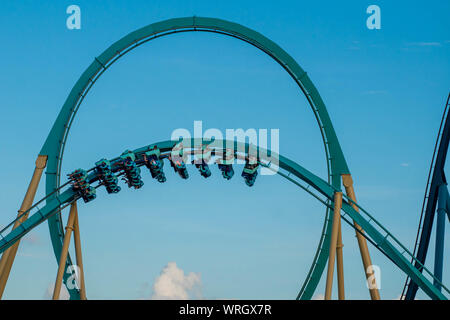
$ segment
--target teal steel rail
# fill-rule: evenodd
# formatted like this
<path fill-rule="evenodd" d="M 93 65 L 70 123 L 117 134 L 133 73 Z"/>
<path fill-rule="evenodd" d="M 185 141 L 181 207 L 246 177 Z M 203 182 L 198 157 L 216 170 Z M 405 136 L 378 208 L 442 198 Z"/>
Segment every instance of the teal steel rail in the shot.
<path fill-rule="evenodd" d="M 350 173 L 332 123 L 325 105 L 318 91 L 306 73 L 292 57 L 274 42 L 257 32 L 239 24 L 219 19 L 193 16 L 195 17 L 176 18 L 154 23 L 130 33 L 113 44 L 95 59 L 76 82 L 65 102 L 39 154 L 48 156 L 46 176 L 46 194 L 52 194 L 60 185 L 60 176 L 64 150 L 69 132 L 81 103 L 95 83 L 110 66 L 123 56 L 143 44 L 160 37 L 185 32 L 211 32 L 233 37 L 246 42 L 259 49 L 271 57 L 282 67 L 286 70 L 302 91 L 312 109 L 322 136 L 328 170 L 328 175 L 332 185 L 336 188 L 341 189 L 341 175 Z M 308 277 L 304 283 L 308 283 L 301 291 L 301 298 L 309 298 L 313 295 L 325 267 L 328 254 L 327 248 L 331 231 L 331 225 L 327 223 L 329 214 L 327 208 L 324 224 L 324 236 L 320 241 L 319 246 Z M 53 248 L 57 261 L 59 260 L 63 240 L 64 230 L 59 214 L 55 214 L 48 221 Z M 72 298 L 79 298 L 77 290 L 68 290 Z M 71 265 L 71 258 L 69 254 L 67 265 Z M 65 281 L 69 273 L 64 273 Z M 52 195 L 46 201 L 52 201 Z"/>
<path fill-rule="evenodd" d="M 341 215 L 344 220 L 349 223 L 347 216 L 363 228 L 366 234 L 376 246 L 380 250 L 385 254 L 431 298 L 438 300 L 447 300 L 446 296 L 418 269 L 408 259 L 418 262 L 409 251 L 380 223 L 361 206 L 344 195 Z M 309 192 L 309 188 L 301 185 L 289 176 L 292 175 L 300 179 L 317 192 L 316 198 L 326 205 L 333 205 L 334 194 L 338 189 L 293 161 L 287 158 L 261 148 L 256 148 L 260 159 L 266 162 L 267 167 L 271 157 L 279 157 L 279 167 L 289 173 L 288 175 L 278 172 L 283 176 Z M 70 188 L 63 192 L 34 213 L 19 227 L 4 236 L 2 235 L 0 241 L 0 254 L 33 228 L 56 214 L 62 205 L 67 205 L 77 199 Z M 155 145 L 163 152 L 170 151 L 177 142 L 171 141 L 165 141 L 134 150 L 137 155 L 152 149 Z M 228 142 L 224 140 L 217 140 L 214 144 L 215 149 L 221 145 L 223 149 L 233 144 L 235 150 L 244 150 L 244 154 L 249 152 L 250 144 L 235 142 Z M 190 144 L 186 142 L 185 146 L 197 146 L 204 142 L 198 139 L 191 139 Z M 436 282 L 436 277 L 423 266 L 420 267 Z M 438 281 L 438 283 L 446 293 L 450 293 L 449 289 Z M 360 214 L 352 207 L 353 203 L 359 208 Z"/>

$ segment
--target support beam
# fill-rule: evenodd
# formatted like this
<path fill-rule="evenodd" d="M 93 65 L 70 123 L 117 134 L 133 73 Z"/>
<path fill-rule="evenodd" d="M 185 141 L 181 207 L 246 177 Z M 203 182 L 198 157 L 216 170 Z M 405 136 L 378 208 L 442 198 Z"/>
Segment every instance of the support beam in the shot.
<path fill-rule="evenodd" d="M 339 219 L 339 225 L 337 241 L 336 252 L 337 269 L 338 289 L 338 299 L 341 300 L 345 300 L 344 278 L 343 256 L 343 247 L 342 236 L 341 223 L 341 219 Z"/>
<path fill-rule="evenodd" d="M 68 252 L 70 242 L 71 234 L 73 230 L 77 207 L 75 202 L 71 206 L 65 233 L 64 238 L 63 245 L 59 262 L 59 266 L 55 283 L 53 295 L 53 300 L 57 300 L 59 299 L 62 283 Z"/>
<path fill-rule="evenodd" d="M 375 281 L 374 273 L 370 256 L 366 240 L 362 234 L 364 231 L 358 224 L 354 222 L 354 225 L 357 230 L 356 235 L 364 268 L 364 272 L 366 276 L 366 280 L 369 281 L 376 285 L 369 286 L 369 292 L 372 300 L 380 300 L 380 296 L 379 294 L 378 287 Z M 353 180 L 350 174 L 343 174 L 342 178 L 346 193 L 349 198 L 356 203 L 356 197 L 355 192 L 353 186 Z M 352 202 L 352 207 L 359 213 L 359 208 L 354 204 Z"/>
<path fill-rule="evenodd" d="M 445 224 L 446 210 L 448 199 L 448 193 L 446 184 L 439 185 L 438 196 L 437 216 L 436 223 L 436 241 L 435 250 L 434 273 L 435 277 L 442 283 L 443 271 L 444 244 L 445 232 Z M 434 284 L 441 291 L 441 286 L 435 279 Z"/>
<path fill-rule="evenodd" d="M 79 226 L 78 215 L 77 206 L 75 201 L 73 205 L 75 208 L 74 233 L 74 240 L 76 256 L 76 261 L 79 268 L 80 294 L 80 299 L 82 300 L 86 300 L 86 293 L 84 277 L 84 270 L 82 258 L 81 245 Z"/>
<path fill-rule="evenodd" d="M 327 276 L 326 283 L 325 300 L 331 300 L 332 287 L 334 270 L 335 258 L 339 232 L 340 222 L 340 213 L 342 206 L 342 196 L 343 198 L 342 192 L 335 192 L 334 197 L 334 206 L 331 236 L 329 250 L 329 255 Z"/>
<path fill-rule="evenodd" d="M 46 166 L 47 162 L 47 155 L 39 155 L 35 163 L 35 168 L 29 185 L 23 201 L 21 206 L 18 212 L 18 216 L 22 215 L 25 212 L 32 206 L 36 193 L 43 171 Z M 6 285 L 14 260 L 16 256 L 20 241 L 19 239 L 15 244 L 6 250 L 3 254 L 0 260 L 0 299 L 1 299 L 5 289 Z M 28 213 L 15 222 L 12 229 L 16 228 L 28 218 Z"/>

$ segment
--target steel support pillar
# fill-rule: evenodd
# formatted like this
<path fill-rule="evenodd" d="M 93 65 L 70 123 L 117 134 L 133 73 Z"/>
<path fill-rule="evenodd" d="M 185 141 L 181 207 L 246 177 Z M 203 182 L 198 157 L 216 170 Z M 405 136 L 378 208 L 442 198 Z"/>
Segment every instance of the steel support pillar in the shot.
<path fill-rule="evenodd" d="M 443 269 L 444 243 L 445 233 L 445 224 L 446 210 L 448 198 L 447 184 L 443 184 L 439 187 L 438 196 L 437 218 L 436 223 L 436 241 L 435 250 L 434 273 L 435 277 L 442 283 Z M 441 291 L 441 285 L 436 281 L 434 281 L 434 285 Z"/>
<path fill-rule="evenodd" d="M 53 296 L 53 300 L 58 300 L 59 298 L 62 284 L 63 276 L 66 264 L 71 235 L 72 231 L 73 231 L 74 223 L 77 211 L 76 203 L 73 203 L 71 206 L 67 224 L 65 229 L 66 231 L 64 236 L 63 247 L 62 247 L 58 270 L 54 288 Z"/>
<path fill-rule="evenodd" d="M 335 192 L 334 197 L 334 209 L 333 214 L 332 229 L 330 241 L 329 252 L 328 269 L 327 274 L 325 294 L 325 300 L 331 300 L 332 287 L 335 261 L 337 244 L 338 240 L 340 223 L 340 213 L 342 205 L 342 192 Z"/>
<path fill-rule="evenodd" d="M 20 216 L 25 212 L 32 206 L 36 193 L 43 171 L 46 166 L 47 162 L 47 156 L 39 155 L 35 163 L 35 168 L 29 185 L 23 201 L 21 206 L 18 212 L 18 216 Z M 6 250 L 3 254 L 0 260 L 0 299 L 1 299 L 5 289 L 6 285 L 14 260 L 16 256 L 20 241 L 19 239 L 15 244 Z M 14 223 L 13 228 L 14 230 L 16 228 L 27 219 L 28 213 L 24 215 Z"/>
<path fill-rule="evenodd" d="M 339 227 L 337 240 L 336 251 L 337 270 L 338 288 L 338 299 L 341 300 L 345 300 L 344 274 L 343 257 L 343 247 L 342 236 L 341 223 L 341 219 L 339 219 Z"/>
<path fill-rule="evenodd" d="M 363 235 L 364 231 L 358 224 L 354 222 L 354 225 L 357 230 L 356 235 L 364 268 L 364 272 L 366 276 L 367 283 L 369 284 L 369 279 L 372 283 L 372 285 L 369 285 L 369 292 L 372 300 L 380 300 L 380 296 L 377 285 L 375 281 L 374 273 L 370 256 L 366 240 Z M 342 177 L 343 182 L 347 195 L 352 201 L 356 203 L 356 197 L 355 192 L 353 186 L 353 180 L 350 174 L 343 174 Z M 352 202 L 352 207 L 359 213 L 359 208 Z"/>
<path fill-rule="evenodd" d="M 76 205 L 76 201 L 73 205 L 75 206 L 75 211 L 74 232 L 74 241 L 76 256 L 76 261 L 79 268 L 80 295 L 80 299 L 82 300 L 86 300 L 86 293 L 84 275 L 84 270 L 82 258 L 81 246 L 80 233 L 79 228 L 78 213 Z"/>

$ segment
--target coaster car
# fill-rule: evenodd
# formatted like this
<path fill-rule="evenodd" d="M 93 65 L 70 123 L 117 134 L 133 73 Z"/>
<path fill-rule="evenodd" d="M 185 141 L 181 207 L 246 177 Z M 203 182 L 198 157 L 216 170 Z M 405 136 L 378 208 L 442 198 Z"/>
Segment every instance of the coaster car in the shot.
<path fill-rule="evenodd" d="M 144 154 L 144 159 L 146 167 L 148 168 L 151 174 L 152 178 L 154 178 L 158 180 L 158 181 L 162 183 L 166 181 L 166 179 L 165 175 L 163 171 L 164 162 L 159 158 L 160 154 L 160 150 L 155 146 L 152 150 L 149 151 Z"/>
<path fill-rule="evenodd" d="M 100 180 L 104 185 L 108 193 L 118 193 L 121 189 L 119 185 L 118 187 L 118 178 L 114 175 L 112 171 L 110 162 L 106 159 L 102 159 L 94 164 L 96 165 L 95 170 Z"/>
<path fill-rule="evenodd" d="M 169 154 L 169 159 L 172 167 L 176 173 L 177 172 L 180 176 L 180 177 L 184 179 L 188 179 L 189 175 L 185 165 L 183 151 L 183 146 L 181 142 L 180 142 L 173 147 L 170 156 Z"/>
<path fill-rule="evenodd" d="M 217 160 L 218 166 L 222 173 L 222 175 L 225 179 L 230 180 L 234 175 L 234 171 L 232 165 L 234 162 L 234 155 L 231 149 L 226 149 L 224 154 L 222 158 Z"/>
<path fill-rule="evenodd" d="M 174 169 L 174 171 L 178 173 L 180 176 L 180 177 L 184 179 L 188 179 L 189 175 L 184 162 L 181 158 L 177 159 L 173 159 L 170 155 L 169 158 L 171 165 Z"/>
<path fill-rule="evenodd" d="M 141 179 L 140 172 L 141 172 L 140 168 L 136 165 L 135 161 L 136 157 L 135 157 L 134 153 L 131 152 L 127 150 L 121 156 L 122 160 L 122 164 L 125 175 L 126 176 L 122 179 L 128 184 L 129 187 L 133 187 L 137 189 L 141 188 L 144 184 L 144 183 Z"/>
<path fill-rule="evenodd" d="M 258 173 L 257 170 L 259 166 L 258 162 L 254 159 L 249 159 L 246 163 L 244 167 L 243 171 L 241 175 L 244 179 L 246 184 L 251 188 L 254 184 Z"/>
<path fill-rule="evenodd" d="M 196 153 L 196 159 L 192 161 L 192 165 L 193 163 L 199 171 L 201 175 L 202 176 L 206 178 L 210 177 L 211 176 L 211 172 L 209 168 L 208 163 L 210 161 L 211 157 L 212 150 L 206 145 L 203 145 L 198 153 Z"/>
<path fill-rule="evenodd" d="M 87 181 L 88 175 L 86 171 L 82 169 L 78 169 L 68 175 L 71 182 L 72 187 L 73 191 L 77 193 L 85 202 L 91 201 L 96 198 L 96 189 L 91 186 Z"/>

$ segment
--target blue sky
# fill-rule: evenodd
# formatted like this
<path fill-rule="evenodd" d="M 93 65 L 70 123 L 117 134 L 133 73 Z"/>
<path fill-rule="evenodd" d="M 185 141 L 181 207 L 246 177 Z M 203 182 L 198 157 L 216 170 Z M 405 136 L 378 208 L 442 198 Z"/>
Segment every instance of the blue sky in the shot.
<path fill-rule="evenodd" d="M 359 202 L 408 247 L 413 245 L 432 151 L 450 82 L 450 23 L 447 16 L 450 4 L 443 1 L 347 1 L 343 2 L 265 1 L 3 1 L 0 5 L 0 30 L 3 46 L 0 52 L 1 113 L 0 122 L 0 178 L 1 224 L 5 225 L 15 216 L 32 173 L 35 159 L 62 105 L 75 82 L 91 61 L 116 40 L 138 28 L 164 19 L 192 15 L 215 17 L 239 23 L 258 31 L 279 44 L 306 70 L 325 101 L 352 173 Z M 168 182 L 161 186 L 143 171 L 145 186 L 138 191 L 125 188 L 118 195 L 108 195 L 102 189 L 94 203 L 79 205 L 88 297 L 92 299 L 134 299 L 151 297 L 151 288 L 164 266 L 173 261 L 182 271 L 200 273 L 202 297 L 209 299 L 290 299 L 295 297 L 307 272 L 319 239 L 324 210 L 319 203 L 280 177 L 261 176 L 250 190 L 238 176 L 225 182 L 215 167 L 211 179 L 205 180 L 189 167 L 191 178 L 184 182 L 167 169 Z M 243 42 L 219 35 L 187 32 L 152 41 L 124 57 L 102 76 L 83 103 L 70 134 L 63 164 L 63 174 L 79 167 L 90 168 L 98 159 L 115 157 L 122 151 L 169 139 L 172 131 L 178 128 L 193 130 L 193 120 L 203 120 L 203 128 L 280 128 L 280 152 L 323 178 L 326 173 L 324 153 L 319 131 L 305 98 L 287 73 L 269 57 Z M 46 225 L 40 225 L 22 244 L 4 297 L 11 299 L 41 299 L 56 276 L 57 265 L 53 255 Z M 353 230 L 345 225 L 343 237 L 347 296 L 354 299 L 368 299 Z M 404 275 L 372 247 L 373 262 L 382 270 L 381 297 L 394 300 L 401 292 Z M 72 4 L 80 5 L 82 20 L 81 30 L 68 30 L 66 8 Z M 366 8 L 375 3 L 381 8 L 381 30 L 368 30 Z M 316 293 L 325 292 L 323 280 Z"/>

